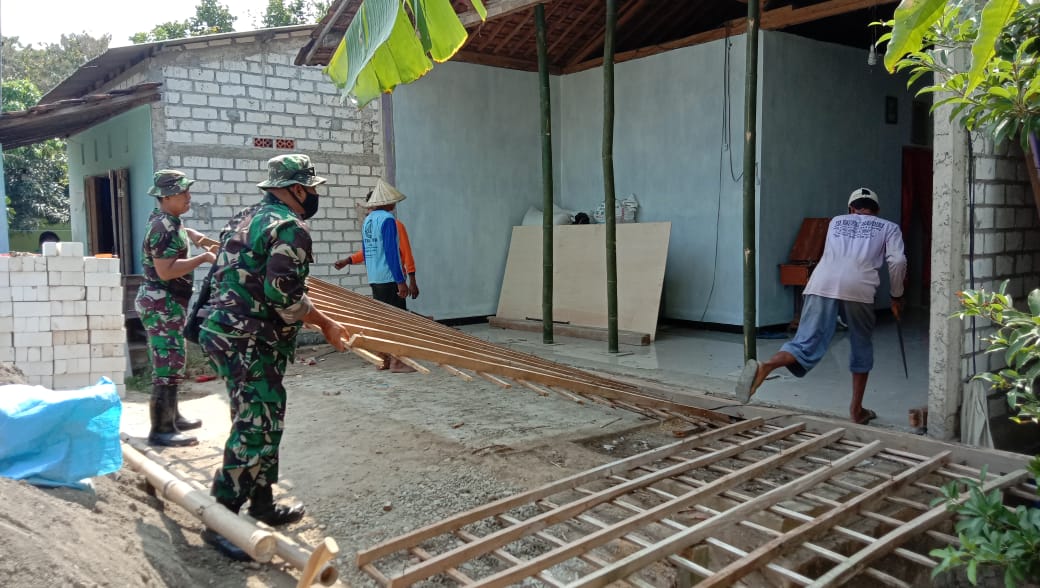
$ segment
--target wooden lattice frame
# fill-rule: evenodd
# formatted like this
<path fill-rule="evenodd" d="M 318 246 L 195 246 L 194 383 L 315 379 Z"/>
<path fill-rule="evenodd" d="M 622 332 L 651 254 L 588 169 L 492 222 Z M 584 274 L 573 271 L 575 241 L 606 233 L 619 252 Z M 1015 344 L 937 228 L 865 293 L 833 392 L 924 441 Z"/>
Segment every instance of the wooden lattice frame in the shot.
<path fill-rule="evenodd" d="M 887 449 L 880 440 L 865 444 L 844 440 L 841 427 L 819 434 L 808 434 L 801 423 L 780 428 L 755 419 L 736 423 L 471 510 L 358 553 L 358 566 L 383 586 L 404 586 L 433 578 L 466 586 L 507 586 L 530 580 L 553 586 L 603 586 L 619 580 L 637 587 L 679 583 L 677 576 L 688 575 L 708 586 L 728 586 L 757 574 L 765 574 L 764 582 L 819 586 L 837 586 L 860 574 L 886 586 L 911 586 L 908 581 L 873 566 L 888 555 L 930 572 L 938 562 L 902 545 L 917 537 L 939 545 L 957 542 L 956 538 L 934 528 L 953 517 L 944 505 L 928 506 L 946 481 L 968 477 L 978 479 L 981 472 L 951 463 L 949 451 L 925 457 Z M 1027 471 L 1018 470 L 1002 476 L 987 476 L 984 489 L 1012 488 L 1028 479 Z M 829 568 L 813 577 L 792 565 L 790 556 L 801 554 L 825 563 Z M 691 554 L 710 547 L 728 562 L 712 567 L 697 561 Z M 727 538 L 738 528 L 748 534 L 744 547 Z M 827 546 L 836 539 L 852 550 L 846 556 Z M 778 528 L 762 523 L 765 516 L 785 523 Z M 873 535 L 860 530 L 866 524 L 874 529 Z"/>

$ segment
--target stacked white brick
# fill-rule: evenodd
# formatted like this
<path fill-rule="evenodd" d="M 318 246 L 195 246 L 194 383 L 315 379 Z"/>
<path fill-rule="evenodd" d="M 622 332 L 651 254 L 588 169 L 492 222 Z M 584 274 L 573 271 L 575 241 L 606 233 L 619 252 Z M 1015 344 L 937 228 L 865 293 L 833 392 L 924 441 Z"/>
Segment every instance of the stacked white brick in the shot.
<path fill-rule="evenodd" d="M 127 341 L 124 325 L 122 284 L 118 259 L 84 258 L 81 242 L 44 243 L 44 256 L 27 255 L 0 258 L 0 361 L 12 363 L 26 375 L 28 382 L 54 389 L 74 389 L 94 384 L 103 376 L 110 378 L 123 395 L 127 362 Z"/>

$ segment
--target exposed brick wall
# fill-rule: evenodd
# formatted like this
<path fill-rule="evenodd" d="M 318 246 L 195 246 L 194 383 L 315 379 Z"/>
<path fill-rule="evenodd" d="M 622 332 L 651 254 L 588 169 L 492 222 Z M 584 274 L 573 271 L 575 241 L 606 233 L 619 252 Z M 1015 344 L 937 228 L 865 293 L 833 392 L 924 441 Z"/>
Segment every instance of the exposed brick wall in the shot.
<path fill-rule="evenodd" d="M 364 269 L 353 266 L 339 272 L 332 267 L 334 261 L 362 247 L 357 207 L 384 171 L 384 149 L 378 100 L 363 111 L 343 102 L 337 89 L 318 68 L 297 67 L 291 63 L 308 32 L 268 34 L 262 31 L 255 35 L 190 44 L 167 49 L 146 61 L 142 69 L 116 81 L 110 88 L 146 81 L 163 82 L 162 100 L 152 105 L 152 131 L 155 168 L 178 168 L 197 180 L 193 188 L 193 209 L 185 218 L 185 224 L 214 237 L 230 217 L 259 198 L 258 183 L 267 177 L 266 164 L 269 158 L 289 151 L 310 155 L 318 174 L 328 179 L 318 214 L 309 221 L 316 259 L 310 273 L 347 287 L 367 291 Z M 254 148 L 254 138 L 289 139 L 295 141 L 294 149 Z M 195 279 L 201 279 L 207 267 L 197 269 Z"/>
<path fill-rule="evenodd" d="M 974 225 L 974 250 L 970 246 L 971 232 L 965 229 L 963 239 L 965 288 L 971 288 L 970 276 L 973 269 L 975 289 L 996 290 L 1004 280 L 1009 280 L 1007 292 L 1021 305 L 1029 291 L 1040 287 L 1040 216 L 1034 202 L 1021 148 L 1012 142 L 995 146 L 991 140 L 979 137 L 973 143 L 975 166 L 974 190 L 975 198 Z M 965 322 L 962 373 L 967 380 L 977 371 L 990 371 L 1004 367 L 1001 354 L 983 354 L 984 343 L 980 339 L 994 332 L 986 320 L 976 320 L 975 338 L 970 327 L 970 321 Z M 970 206 L 964 217 L 970 222 Z"/>

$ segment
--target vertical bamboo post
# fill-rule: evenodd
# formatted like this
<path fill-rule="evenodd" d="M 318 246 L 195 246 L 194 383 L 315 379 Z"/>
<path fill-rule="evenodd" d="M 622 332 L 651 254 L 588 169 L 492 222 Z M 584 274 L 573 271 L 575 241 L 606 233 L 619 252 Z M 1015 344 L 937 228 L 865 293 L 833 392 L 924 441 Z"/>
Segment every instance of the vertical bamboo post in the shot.
<path fill-rule="evenodd" d="M 747 33 L 745 100 L 745 130 L 743 176 L 743 311 L 744 361 L 757 358 L 756 323 L 757 319 L 756 296 L 757 292 L 756 271 L 756 146 L 758 67 L 759 0 L 749 0 L 748 4 Z"/>
<path fill-rule="evenodd" d="M 551 106 L 545 18 L 545 9 L 543 4 L 537 4 L 535 8 L 536 35 L 539 77 L 542 159 L 543 207 L 543 280 L 542 297 L 543 343 L 550 344 L 554 343 L 553 322 L 553 210 L 554 201 L 551 132 Z"/>
<path fill-rule="evenodd" d="M 603 69 L 604 91 L 604 119 L 602 152 L 606 233 L 607 310 L 608 316 L 608 352 L 618 353 L 618 311 L 617 288 L 616 241 L 615 195 L 613 155 L 614 111 L 614 35 L 617 21 L 616 0 L 606 0 L 606 23 L 604 37 L 604 54 Z"/>

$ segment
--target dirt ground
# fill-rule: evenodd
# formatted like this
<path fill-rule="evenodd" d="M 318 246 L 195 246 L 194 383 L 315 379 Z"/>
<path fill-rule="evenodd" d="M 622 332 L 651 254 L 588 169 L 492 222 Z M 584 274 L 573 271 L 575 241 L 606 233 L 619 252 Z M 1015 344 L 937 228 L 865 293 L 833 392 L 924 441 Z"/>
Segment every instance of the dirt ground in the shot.
<path fill-rule="evenodd" d="M 482 380 L 466 382 L 446 372 L 395 374 L 379 371 L 351 354 L 324 355 L 328 347 L 303 348 L 285 380 L 289 395 L 278 495 L 303 500 L 309 516 L 282 532 L 313 547 L 328 535 L 336 540 L 342 552 L 336 563 L 343 583 L 358 586 L 375 585 L 354 566 L 355 552 L 450 515 L 673 440 L 667 427 L 645 417 L 596 405 L 581 405 L 557 396 L 542 397 L 525 389 L 503 389 Z M 240 564 L 227 561 L 200 540 L 201 523 L 179 507 L 148 495 L 142 477 L 124 467 L 117 475 L 95 479 L 95 491 L 43 490 L 8 480 L 0 480 L 0 586 L 214 586 L 219 588 L 296 585 L 297 572 L 278 560 L 268 564 Z M 222 381 L 186 384 L 182 397 L 182 413 L 205 420 L 197 447 L 161 450 L 162 455 L 197 482 L 207 485 L 220 459 L 229 419 Z M 147 435 L 147 395 L 130 392 L 124 403 L 123 431 L 136 438 Z"/>

